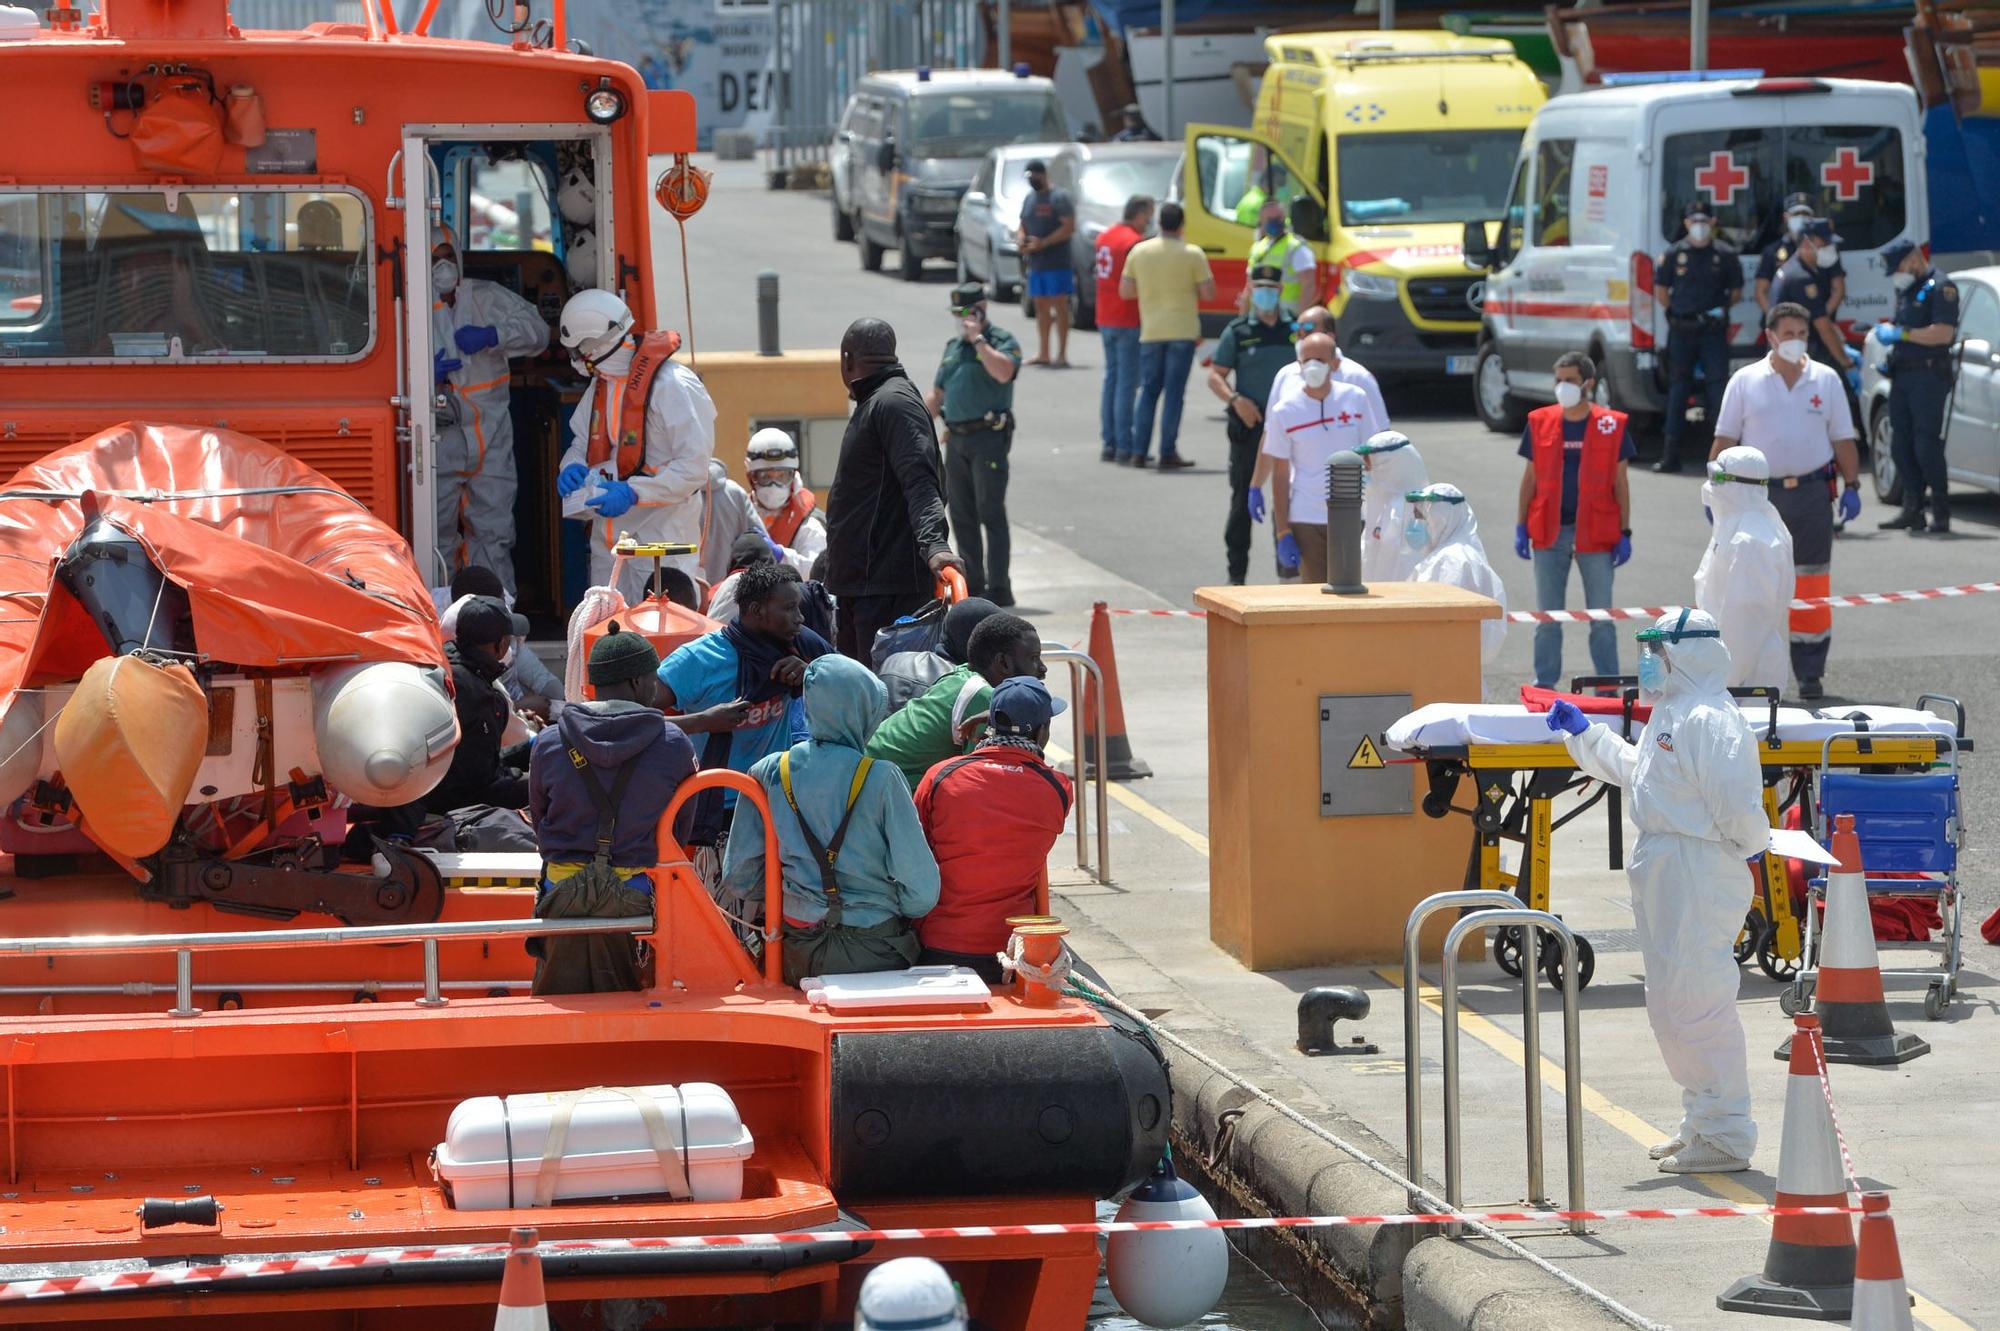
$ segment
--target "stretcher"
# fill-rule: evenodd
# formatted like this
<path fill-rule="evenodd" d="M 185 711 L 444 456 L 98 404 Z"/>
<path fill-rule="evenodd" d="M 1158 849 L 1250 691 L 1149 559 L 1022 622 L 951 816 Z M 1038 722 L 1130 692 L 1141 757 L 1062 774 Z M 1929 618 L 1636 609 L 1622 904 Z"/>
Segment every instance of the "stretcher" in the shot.
<path fill-rule="evenodd" d="M 1474 826 L 1463 886 L 1511 892 L 1531 909 L 1550 910 L 1550 866 L 1554 833 L 1600 806 L 1605 811 L 1609 841 L 1608 868 L 1623 870 L 1622 792 L 1581 774 L 1564 743 L 1548 728 L 1546 707 L 1553 696 L 1573 696 L 1600 722 L 1635 740 L 1648 717 L 1632 677 L 1583 677 L 1572 681 L 1572 695 L 1536 694 L 1537 706 L 1432 703 L 1400 718 L 1382 734 L 1382 746 L 1426 765 L 1429 786 L 1421 807 L 1430 818 L 1466 815 Z M 1962 703 L 1941 695 L 1922 694 L 1915 706 L 1845 705 L 1815 710 L 1783 704 L 1774 688 L 1732 690 L 1757 739 L 1765 809 L 1773 827 L 1781 826 L 1786 809 L 1810 796 L 1813 773 L 1825 763 L 1828 767 L 1887 772 L 1928 768 L 1951 752 L 1971 752 Z M 1799 972 L 1803 944 L 1781 858 L 1764 856 L 1757 895 L 1737 944 L 1737 961 L 1755 960 L 1772 980 L 1791 982 Z M 1510 976 L 1523 973 L 1520 932 L 1504 930 L 1495 933 L 1495 959 Z M 1578 982 L 1587 986 L 1594 972 L 1594 949 L 1578 935 Z M 1534 963 L 1559 987 L 1562 977 L 1560 955 L 1545 947 Z M 1505 844 L 1520 848 L 1517 868 L 1510 873 L 1501 862 Z M 1568 793 L 1581 797 L 1558 817 L 1555 801 Z M 1473 800 L 1469 808 L 1453 802 L 1469 779 Z"/>

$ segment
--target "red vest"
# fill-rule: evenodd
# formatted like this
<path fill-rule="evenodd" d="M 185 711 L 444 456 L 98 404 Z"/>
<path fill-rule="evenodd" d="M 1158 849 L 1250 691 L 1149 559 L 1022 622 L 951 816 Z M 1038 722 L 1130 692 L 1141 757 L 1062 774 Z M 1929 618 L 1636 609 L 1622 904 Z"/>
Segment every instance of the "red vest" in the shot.
<path fill-rule="evenodd" d="M 780 544 L 789 547 L 806 519 L 814 511 L 816 500 L 814 493 L 804 486 L 798 486 L 783 508 L 774 514 L 764 515 L 764 523 L 770 536 Z"/>
<path fill-rule="evenodd" d="M 652 383 L 681 345 L 681 336 L 672 329 L 645 334 L 633 356 L 617 423 L 616 476 L 623 481 L 641 468 L 644 461 L 645 414 Z M 611 458 L 613 449 L 605 417 L 606 390 L 601 382 L 593 402 L 585 462 L 593 467 Z"/>
<path fill-rule="evenodd" d="M 1579 553 L 1611 552 L 1621 537 L 1621 521 L 1614 483 L 1628 421 L 1626 414 L 1592 404 L 1583 441 L 1577 488 L 1575 550 Z M 1532 410 L 1527 419 L 1536 484 L 1526 524 L 1534 548 L 1553 547 L 1560 531 L 1565 448 L 1561 406 L 1551 405 Z"/>

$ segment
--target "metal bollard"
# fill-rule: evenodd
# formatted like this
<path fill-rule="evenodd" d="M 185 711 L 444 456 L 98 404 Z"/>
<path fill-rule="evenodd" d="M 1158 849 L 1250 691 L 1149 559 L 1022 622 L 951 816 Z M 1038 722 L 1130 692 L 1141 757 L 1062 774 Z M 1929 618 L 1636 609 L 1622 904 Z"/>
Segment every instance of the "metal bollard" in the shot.
<path fill-rule="evenodd" d="M 1322 589 L 1324 594 L 1361 595 L 1367 592 L 1361 573 L 1363 459 L 1352 451 L 1344 450 L 1334 454 L 1327 463 L 1327 580 Z"/>
<path fill-rule="evenodd" d="M 779 276 L 774 270 L 763 270 L 758 275 L 756 281 L 759 351 L 760 356 L 773 357 L 781 355 L 779 324 Z"/>

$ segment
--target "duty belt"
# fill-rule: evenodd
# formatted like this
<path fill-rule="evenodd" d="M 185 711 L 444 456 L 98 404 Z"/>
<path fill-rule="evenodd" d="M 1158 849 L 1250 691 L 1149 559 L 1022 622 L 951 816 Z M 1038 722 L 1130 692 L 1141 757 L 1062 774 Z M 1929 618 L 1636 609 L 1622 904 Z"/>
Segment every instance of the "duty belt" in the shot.
<path fill-rule="evenodd" d="M 952 435 L 968 435 L 990 431 L 1011 429 L 1014 423 L 1011 411 L 993 411 L 981 417 L 964 420 L 945 422 L 947 432 Z"/>
<path fill-rule="evenodd" d="M 1838 470 L 1836 464 L 1829 463 L 1811 472 L 1791 476 L 1771 478 L 1770 484 L 1783 489 L 1794 489 L 1803 483 L 1815 481 L 1825 482 L 1831 480 Z"/>

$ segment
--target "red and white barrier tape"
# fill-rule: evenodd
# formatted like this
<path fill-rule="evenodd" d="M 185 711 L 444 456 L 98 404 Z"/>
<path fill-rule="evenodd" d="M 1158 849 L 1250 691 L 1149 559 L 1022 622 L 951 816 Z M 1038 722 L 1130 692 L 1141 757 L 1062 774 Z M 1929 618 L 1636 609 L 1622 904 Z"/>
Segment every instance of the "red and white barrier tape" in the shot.
<path fill-rule="evenodd" d="M 1790 609 L 1846 608 L 1919 602 L 2000 592 L 2000 582 L 1989 581 L 1976 583 L 1891 592 L 1848 594 L 1792 599 Z M 1516 623 L 1576 623 L 1640 620 L 1652 621 L 1678 607 L 1658 606 L 1546 611 L 1513 611 L 1506 615 L 1506 621 Z M 1171 618 L 1205 618 L 1209 612 L 1202 610 L 1154 609 L 1114 609 L 1107 610 L 1110 615 Z"/>
<path fill-rule="evenodd" d="M 1490 1223 L 1559 1223 L 1571 1221 L 1674 1220 L 1701 1218 L 1858 1215 L 1859 1206 L 1725 1206 L 1596 1210 L 1515 1210 L 1427 1214 L 1266 1217 L 1130 1222 L 1112 1221 L 840 1231 L 814 1231 L 582 1240 L 544 1240 L 537 1247 L 544 1254 L 769 1246 L 827 1242 L 895 1242 L 1187 1231 L 1433 1225 L 1467 1221 Z M 27 1280 L 0 1284 L 0 1302 L 163 1289 L 180 1286 L 266 1279 L 294 1274 L 365 1269 L 402 1263 L 505 1256 L 511 1244 L 495 1242 L 424 1247 L 389 1248 Z"/>
<path fill-rule="evenodd" d="M 1838 1110 L 1832 1093 L 1823 1046 L 1823 1039 L 1817 1038 L 1812 1041 L 1818 1078 L 1840 1154 L 1850 1197 L 1859 1197 L 1862 1192 L 1847 1141 L 1841 1128 Z"/>

